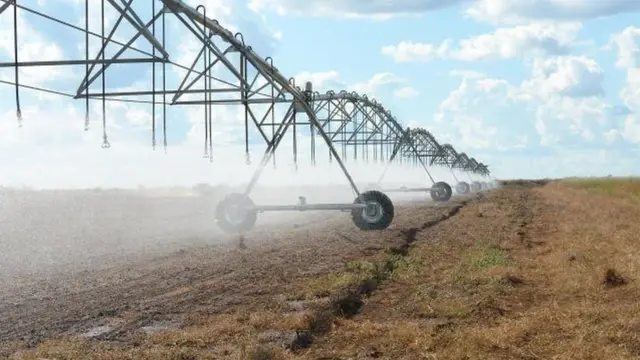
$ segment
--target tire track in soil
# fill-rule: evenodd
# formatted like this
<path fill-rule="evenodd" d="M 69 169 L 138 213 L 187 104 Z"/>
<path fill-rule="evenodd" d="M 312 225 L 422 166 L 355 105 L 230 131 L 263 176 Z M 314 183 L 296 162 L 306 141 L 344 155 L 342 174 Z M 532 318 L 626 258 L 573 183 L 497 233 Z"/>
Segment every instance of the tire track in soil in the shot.
<path fill-rule="evenodd" d="M 530 239 L 529 232 L 533 218 L 534 212 L 536 209 L 534 205 L 537 201 L 536 195 L 529 189 L 520 192 L 516 210 L 515 217 L 518 227 L 516 234 L 520 242 L 524 244 L 529 250 L 537 246 L 541 246 L 545 244 L 544 241 Z"/>
<path fill-rule="evenodd" d="M 549 207 L 532 186 L 517 188 L 512 187 L 503 190 L 495 196 L 491 196 L 490 200 L 502 207 L 509 209 L 503 232 L 512 234 L 512 238 L 517 247 L 527 252 L 539 246 L 545 246 L 544 242 L 534 240 L 530 234 L 544 233 L 544 230 L 540 229 L 541 224 L 534 217 Z M 490 299 L 476 303 L 475 315 L 483 321 L 492 321 L 516 312 L 515 308 L 503 308 L 501 304 Z M 462 208 L 472 202 L 482 202 L 487 196 L 481 193 L 475 199 L 468 201 L 463 205 L 452 208 L 447 215 L 440 219 L 427 222 L 423 226 L 400 231 L 405 235 L 406 242 L 414 243 L 420 232 L 452 218 L 459 213 Z M 366 306 L 363 300 L 365 296 L 374 295 L 373 291 L 369 293 L 364 292 L 354 295 L 348 293 L 342 296 L 347 299 L 342 303 L 358 308 L 346 315 L 338 314 L 334 317 L 349 318 L 359 314 Z M 522 281 L 518 276 L 508 279 L 522 291 L 518 295 L 519 303 L 517 308 L 523 308 L 540 300 L 542 295 L 528 296 L 530 284 L 521 288 Z M 433 325 L 434 337 L 438 334 L 455 331 L 454 322 L 450 319 L 438 319 L 433 319 Z M 325 357 L 318 357 L 326 344 L 322 344 L 322 338 L 318 337 L 320 344 L 315 350 L 310 343 L 305 349 L 310 351 L 319 359 Z M 402 250 L 395 252 L 399 255 L 405 256 L 409 254 L 409 246 L 405 245 Z M 377 288 L 376 295 L 387 290 L 386 288 Z M 342 359 L 340 356 L 334 359 Z M 370 355 L 374 358 L 379 356 Z M 373 305 L 374 310 L 377 305 Z M 322 334 L 328 334 L 328 331 Z"/>
<path fill-rule="evenodd" d="M 450 219 L 458 214 L 462 208 L 472 201 L 472 198 L 459 203 L 454 206 L 447 212 L 436 219 L 425 222 L 419 227 L 415 227 L 400 231 L 403 237 L 403 242 L 390 249 L 392 253 L 404 256 L 407 255 L 410 247 L 416 240 L 418 234 L 427 229 Z"/>
<path fill-rule="evenodd" d="M 295 332 L 287 344 L 278 344 L 292 351 L 300 351 L 310 348 L 316 340 L 328 334 L 331 330 L 330 324 L 334 318 L 350 318 L 360 313 L 364 308 L 364 299 L 374 293 L 392 273 L 395 269 L 387 268 L 387 276 L 372 282 L 371 278 L 331 296 L 327 305 L 321 306 L 313 306 L 308 310 L 312 310 L 314 314 L 310 328 Z M 397 255 L 403 257 L 408 255 L 411 245 L 416 242 L 418 234 L 430 228 L 442 224 L 459 214 L 462 208 L 472 202 L 481 200 L 484 194 L 480 193 L 470 198 L 465 199 L 454 205 L 443 205 L 449 208 L 446 212 L 434 219 L 424 222 L 421 226 L 404 229 L 398 229 L 399 240 L 394 246 L 387 248 L 386 252 L 391 255 Z"/>

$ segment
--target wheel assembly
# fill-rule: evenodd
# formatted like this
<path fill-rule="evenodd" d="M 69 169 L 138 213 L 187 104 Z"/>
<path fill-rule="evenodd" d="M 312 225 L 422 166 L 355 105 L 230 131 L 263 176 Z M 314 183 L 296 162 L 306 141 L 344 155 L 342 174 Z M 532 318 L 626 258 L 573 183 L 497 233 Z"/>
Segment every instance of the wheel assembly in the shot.
<path fill-rule="evenodd" d="M 446 202 L 451 198 L 452 194 L 452 187 L 445 182 L 438 182 L 433 185 L 431 192 L 431 196 L 434 201 L 441 202 Z"/>
<path fill-rule="evenodd" d="M 351 212 L 352 218 L 355 225 L 362 230 L 382 230 L 387 228 L 391 223 L 394 217 L 394 207 L 392 202 L 388 196 L 381 192 L 376 190 L 370 190 L 361 194 L 361 196 L 355 199 L 354 203 L 368 205 L 364 208 L 353 209 Z"/>
<path fill-rule="evenodd" d="M 228 233 L 241 233 L 250 230 L 255 224 L 257 220 L 257 212 L 254 208 L 255 205 L 249 197 L 243 194 L 233 193 L 225 197 L 216 207 L 216 217 L 217 225 L 224 231 Z"/>
<path fill-rule="evenodd" d="M 460 194 L 468 194 L 470 191 L 470 187 L 468 183 L 464 182 L 459 182 L 456 186 L 456 192 Z"/>

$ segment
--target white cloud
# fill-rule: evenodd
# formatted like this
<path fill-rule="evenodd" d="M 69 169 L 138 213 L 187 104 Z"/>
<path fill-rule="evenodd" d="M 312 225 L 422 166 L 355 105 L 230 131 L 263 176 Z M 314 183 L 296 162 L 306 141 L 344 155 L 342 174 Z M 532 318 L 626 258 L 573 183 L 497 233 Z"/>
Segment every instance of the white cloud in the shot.
<path fill-rule="evenodd" d="M 503 79 L 491 78 L 477 72 L 456 70 L 450 75 L 462 78 L 460 85 L 443 100 L 434 118 L 437 128 L 448 128 L 447 132 L 451 135 L 447 141 L 472 149 L 510 149 L 522 147 L 529 141 L 529 135 L 537 135 L 542 146 L 561 146 L 566 141 L 593 142 L 599 139 L 604 140 L 615 114 L 614 108 L 608 104 L 602 96 L 603 71 L 594 60 L 585 57 L 559 56 L 545 59 L 536 59 L 532 64 L 530 78 L 519 84 L 512 84 Z M 612 134 L 606 136 L 612 138 Z"/>
<path fill-rule="evenodd" d="M 519 58 L 527 56 L 533 57 L 564 54 L 568 52 L 572 43 L 575 42 L 576 36 L 582 27 L 579 23 L 551 24 L 536 23 L 508 28 L 497 28 L 493 33 L 476 36 L 460 41 L 459 48 L 451 53 L 451 58 L 466 61 L 472 61 L 488 59 L 506 59 Z"/>
<path fill-rule="evenodd" d="M 474 2 L 466 11 L 467 15 L 478 20 L 496 23 L 522 23 L 533 19 L 538 20 L 572 20 L 598 18 L 628 12 L 635 12 L 640 10 L 640 2 L 632 0 L 612 0 L 602 1 L 580 0 L 480 0 Z"/>
<path fill-rule="evenodd" d="M 603 86 L 604 76 L 604 72 L 596 61 L 583 56 L 562 56 L 546 59 L 535 59 L 533 65 L 533 70 L 531 79 L 523 83 L 523 89 L 527 92 L 535 95 L 540 98 L 545 98 L 551 95 L 557 94 L 570 97 L 579 97 L 600 96 L 604 94 Z"/>
<path fill-rule="evenodd" d="M 577 34 L 583 27 L 578 23 L 534 23 L 530 24 L 506 28 L 498 28 L 492 33 L 474 36 L 467 39 L 460 40 L 455 47 L 453 40 L 448 39 L 437 45 L 403 41 L 396 45 L 384 46 L 381 51 L 383 55 L 390 56 L 397 62 L 426 62 L 436 59 L 471 61 L 545 56 L 566 54 L 575 42 Z"/>
<path fill-rule="evenodd" d="M 595 133 L 602 133 L 609 125 L 612 108 L 603 97 L 603 72 L 598 63 L 591 59 L 581 56 L 561 56 L 553 58 L 533 61 L 531 78 L 525 81 L 519 86 L 518 95 L 521 99 L 535 106 L 535 127 L 541 139 L 541 145 L 558 145 L 563 141 L 571 138 L 590 142 L 595 140 Z"/>
<path fill-rule="evenodd" d="M 394 96 L 401 98 L 413 98 L 419 95 L 419 92 L 415 89 L 414 88 L 409 86 L 405 86 L 394 91 Z"/>
<path fill-rule="evenodd" d="M 382 47 L 381 52 L 384 55 L 392 57 L 395 61 L 400 63 L 409 62 L 427 62 L 436 59 L 446 58 L 449 52 L 451 44 L 451 40 L 446 40 L 439 45 L 421 43 L 417 43 L 409 41 L 403 41 L 395 45 L 390 45 Z"/>
<path fill-rule="evenodd" d="M 606 144 L 610 144 L 613 143 L 619 139 L 620 139 L 621 135 L 618 129 L 611 129 L 607 131 L 603 134 L 603 136 Z"/>
<path fill-rule="evenodd" d="M 321 17 L 356 18 L 369 18 L 383 20 L 398 16 L 408 16 L 441 9 L 461 4 L 467 3 L 474 0 L 402 0 L 392 1 L 348 0 L 309 0 L 305 1 L 291 0 L 250 0 L 248 7 L 255 12 L 266 10 L 270 10 L 275 12 L 280 15 L 287 15 Z"/>
<path fill-rule="evenodd" d="M 631 170 L 636 168 L 637 154 L 629 153 L 623 153 L 610 149 L 593 149 L 580 148 L 576 149 L 559 149 L 541 154 L 532 155 L 516 153 L 487 154 L 481 157 L 491 166 L 493 175 L 501 179 L 510 178 L 527 178 L 531 179 L 550 178 L 559 178 L 571 176 L 606 176 L 611 173 L 620 176 L 628 176 L 637 175 L 637 171 Z"/>
<path fill-rule="evenodd" d="M 618 58 L 615 65 L 620 68 L 633 68 L 640 67 L 640 28 L 629 26 L 619 33 L 613 34 L 608 46 L 613 45 L 617 46 Z"/>
<path fill-rule="evenodd" d="M 393 90 L 393 95 L 400 98 L 412 98 L 420 94 L 417 90 L 411 86 L 407 85 L 408 81 L 390 72 L 376 73 L 366 81 L 348 84 L 343 80 L 338 72 L 334 70 L 328 71 L 313 72 L 305 71 L 294 76 L 297 87 L 304 88 L 306 80 L 312 82 L 314 91 L 318 91 L 321 93 L 331 90 L 335 92 L 339 92 L 345 90 L 350 92 L 354 91 L 361 95 L 365 95 L 371 98 L 376 97 L 381 89 L 389 89 Z"/>
<path fill-rule="evenodd" d="M 313 72 L 305 71 L 297 74 L 294 77 L 296 85 L 303 89 L 307 81 L 311 82 L 315 91 L 336 90 L 335 86 L 342 87 L 345 85 L 339 78 L 339 73 L 333 69 L 329 71 L 321 72 Z"/>
<path fill-rule="evenodd" d="M 403 84 L 407 81 L 389 72 L 374 74 L 368 81 L 351 85 L 348 89 L 350 91 L 355 91 L 362 94 L 372 97 L 376 95 L 376 92 L 380 87 L 390 85 L 398 85 Z"/>
<path fill-rule="evenodd" d="M 469 77 L 464 76 L 466 72 L 462 71 L 453 71 L 455 75 L 462 77 L 460 85 L 449 94 L 441 103 L 434 117 L 435 124 L 426 126 L 436 129 L 443 142 L 455 144 L 456 149 L 460 148 L 463 152 L 472 149 L 507 148 L 515 145 L 503 140 L 504 134 L 500 129 L 495 121 L 487 111 L 487 104 L 497 107 L 509 99 L 512 88 L 505 80 L 492 79 L 478 73 L 472 72 L 468 73 Z"/>
<path fill-rule="evenodd" d="M 578 99 L 565 96 L 558 96 L 538 101 L 535 106 L 537 107 L 535 120 L 536 128 L 541 139 L 541 145 L 562 145 L 562 142 L 580 140 L 590 142 L 595 140 L 595 133 L 601 133 L 608 124 L 607 110 L 608 106 L 603 100 L 598 98 Z"/>
<path fill-rule="evenodd" d="M 623 132 L 622 134 L 623 138 L 630 142 L 638 144 L 640 143 L 640 118 L 636 115 L 631 115 L 626 117 L 624 124 Z"/>
<path fill-rule="evenodd" d="M 640 110 L 640 68 L 631 68 L 627 70 L 625 86 L 621 89 L 620 96 L 626 106 L 633 110 Z"/>
<path fill-rule="evenodd" d="M 19 61 L 45 61 L 62 60 L 66 58 L 60 45 L 44 34 L 35 30 L 30 21 L 25 18 L 23 11 L 18 11 L 18 37 Z M 70 68 L 56 67 L 30 67 L 28 68 L 21 68 L 19 72 L 20 83 L 35 86 L 42 86 L 56 81 L 70 78 L 72 73 Z M 9 16 L 13 9 L 10 7 L 1 15 L 0 28 L 0 58 L 14 60 L 14 34 L 13 27 L 14 25 L 13 16 Z M 13 68 L 2 68 L 0 71 L 0 79 L 11 82 L 15 81 Z"/>
<path fill-rule="evenodd" d="M 627 70 L 627 75 L 625 84 L 620 93 L 620 97 L 626 106 L 634 112 L 627 115 L 621 128 L 619 131 L 621 136 L 628 141 L 635 143 L 640 143 L 640 117 L 637 112 L 640 112 L 640 68 L 631 68 Z"/>

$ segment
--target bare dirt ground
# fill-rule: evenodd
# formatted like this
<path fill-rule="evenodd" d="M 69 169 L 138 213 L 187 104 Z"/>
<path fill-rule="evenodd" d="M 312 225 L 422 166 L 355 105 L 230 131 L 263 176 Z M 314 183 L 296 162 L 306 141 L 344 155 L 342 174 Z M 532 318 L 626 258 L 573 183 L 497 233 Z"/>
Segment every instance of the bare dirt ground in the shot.
<path fill-rule="evenodd" d="M 286 293 L 293 280 L 340 268 L 345 259 L 381 249 L 387 238 L 358 232 L 347 213 L 331 212 L 263 214 L 258 225 L 245 239 L 246 250 L 238 249 L 236 237 L 221 233 L 212 220 L 216 199 L 203 197 L 144 197 L 130 192 L 108 191 L 53 191 L 31 192 L 21 191 L 3 196 L 3 210 L 0 216 L 0 241 L 3 248 L 0 258 L 0 338 L 4 343 L 18 341 L 31 345 L 54 337 L 93 333 L 104 339 L 124 338 L 149 326 L 175 326 L 187 323 L 186 315 L 213 314 L 231 310 L 236 306 L 261 306 L 270 301 L 269 296 Z"/>
<path fill-rule="evenodd" d="M 237 249 L 230 238 L 215 244 L 203 242 L 159 257 L 124 261 L 94 269 L 64 269 L 42 279 L 35 275 L 16 277 L 2 284 L 0 296 L 0 356 L 27 359 L 499 359 L 640 359 L 640 294 L 635 279 L 640 270 L 640 251 L 636 245 L 640 226 L 640 205 L 636 202 L 572 188 L 560 183 L 520 183 L 498 190 L 466 197 L 438 206 L 419 204 L 398 206 L 393 226 L 382 232 L 360 232 L 351 224 L 348 214 L 333 213 L 306 217 L 286 226 L 275 224 L 261 227 L 247 237 L 247 249 Z"/>

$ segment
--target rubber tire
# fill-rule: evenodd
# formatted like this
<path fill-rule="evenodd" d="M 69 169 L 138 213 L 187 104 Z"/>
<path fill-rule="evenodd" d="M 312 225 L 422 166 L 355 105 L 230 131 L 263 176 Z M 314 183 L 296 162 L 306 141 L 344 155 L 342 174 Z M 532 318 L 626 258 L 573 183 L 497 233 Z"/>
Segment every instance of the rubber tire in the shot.
<path fill-rule="evenodd" d="M 459 182 L 456 186 L 456 192 L 463 195 L 468 194 L 470 191 L 470 186 L 468 183 L 464 182 Z"/>
<path fill-rule="evenodd" d="M 482 190 L 482 186 L 480 182 L 474 181 L 471 185 L 471 190 L 475 192 L 480 191 Z"/>
<path fill-rule="evenodd" d="M 433 186 L 430 193 L 433 200 L 433 201 L 440 202 L 447 202 L 452 196 L 453 192 L 451 186 L 445 182 L 436 182 Z M 445 190 L 445 191 L 444 195 L 440 195 L 436 188 L 441 188 L 442 186 Z"/>
<path fill-rule="evenodd" d="M 230 222 L 227 218 L 226 210 L 230 206 L 243 206 L 250 207 L 254 206 L 254 202 L 246 195 L 237 193 L 233 193 L 226 196 L 216 207 L 216 223 L 220 229 L 227 233 L 241 233 L 246 232 L 253 228 L 257 220 L 257 211 L 247 211 L 242 221 L 236 223 Z"/>
<path fill-rule="evenodd" d="M 391 200 L 387 195 L 380 191 L 374 190 L 362 192 L 360 197 L 356 198 L 354 201 L 355 204 L 371 202 L 375 202 L 381 205 L 383 213 L 379 221 L 374 222 L 370 222 L 365 219 L 363 215 L 364 209 L 353 209 L 351 212 L 352 221 L 359 229 L 364 231 L 383 230 L 389 227 L 393 220 L 394 216 L 394 206 Z"/>

